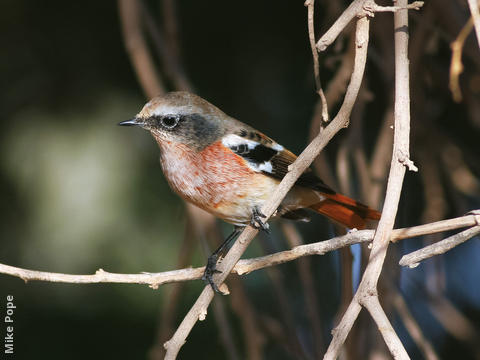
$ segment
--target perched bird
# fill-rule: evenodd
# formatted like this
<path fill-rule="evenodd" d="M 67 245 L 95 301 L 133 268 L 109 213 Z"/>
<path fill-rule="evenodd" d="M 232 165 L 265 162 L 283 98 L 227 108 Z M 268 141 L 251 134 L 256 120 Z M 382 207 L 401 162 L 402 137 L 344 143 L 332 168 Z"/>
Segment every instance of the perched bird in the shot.
<path fill-rule="evenodd" d="M 288 171 L 288 166 L 295 161 L 296 156 L 284 147 L 257 130 L 229 116 L 199 96 L 186 92 L 173 92 L 151 99 L 133 119 L 122 122 L 118 125 L 139 126 L 150 131 L 160 147 L 160 162 L 167 181 L 173 190 L 184 199 L 219 218 L 235 226 L 235 230 L 209 258 L 203 279 L 210 283 L 215 291 L 219 291 L 212 280 L 218 257 L 245 226 L 250 225 L 268 231 L 268 225 L 262 221 L 263 215 L 260 210 L 265 202 Z M 367 220 L 378 220 L 380 216 L 378 212 L 354 200 L 335 192 L 314 174 L 309 168 L 301 176 L 282 202 L 273 217 L 281 217 L 297 220 L 308 220 L 307 208 L 316 212 L 349 228 L 364 228 Z"/>

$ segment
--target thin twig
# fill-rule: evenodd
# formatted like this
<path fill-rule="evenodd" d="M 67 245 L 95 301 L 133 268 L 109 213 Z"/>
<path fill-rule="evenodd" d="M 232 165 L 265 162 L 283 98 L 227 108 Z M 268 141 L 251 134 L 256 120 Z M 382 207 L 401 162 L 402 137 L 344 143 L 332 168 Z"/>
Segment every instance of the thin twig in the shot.
<path fill-rule="evenodd" d="M 378 5 L 372 0 L 367 0 L 365 3 L 364 8 L 365 8 L 372 12 L 396 12 L 400 10 L 410 9 L 414 10 L 418 10 L 424 5 L 424 1 L 416 1 L 410 4 L 408 4 L 404 6 L 382 6 Z"/>
<path fill-rule="evenodd" d="M 338 103 L 345 92 L 350 78 L 354 62 L 355 52 L 355 38 L 353 35 L 353 31 L 349 31 L 349 35 L 350 39 L 347 45 L 347 52 L 342 55 L 341 64 L 335 74 L 326 87 L 325 94 L 327 104 L 334 106 Z M 335 180 L 328 165 L 327 156 L 327 151 L 322 151 L 314 161 L 313 166 L 327 184 L 335 188 Z M 309 133 L 309 139 L 310 141 L 314 139 L 322 129 L 322 113 L 323 107 L 320 99 L 316 104 L 314 109 L 314 113 L 312 117 Z"/>
<path fill-rule="evenodd" d="M 435 222 L 428 224 L 411 227 L 400 229 L 393 230 L 391 238 L 391 242 L 395 242 L 401 239 L 410 238 L 430 234 L 454 230 L 459 228 L 477 226 L 480 222 L 480 214 L 477 214 L 478 210 L 475 210 L 464 216 L 440 221 Z"/>
<path fill-rule="evenodd" d="M 400 266 L 408 266 L 411 268 L 418 266 L 420 262 L 426 259 L 446 252 L 468 240 L 476 235 L 480 234 L 480 226 L 475 226 L 445 239 L 403 256 L 399 262 Z"/>
<path fill-rule="evenodd" d="M 377 5 L 373 0 L 355 0 L 350 5 L 341 15 L 324 35 L 319 40 L 316 45 L 318 51 L 325 51 L 328 46 L 333 43 L 338 36 L 348 25 L 353 18 L 367 15 L 373 17 L 375 12 L 380 12 L 391 11 L 396 12 L 403 9 L 412 9 L 419 10 L 423 5 L 423 1 L 416 1 L 411 4 L 407 4 L 403 6 L 399 5 L 390 7 L 385 7 Z"/>
<path fill-rule="evenodd" d="M 319 40 L 316 45 L 319 52 L 326 50 L 327 47 L 333 43 L 338 36 L 348 25 L 352 20 L 362 12 L 363 6 L 366 0 L 354 0 L 348 7 L 337 19 L 334 23 L 329 29 Z"/>
<path fill-rule="evenodd" d="M 393 328 L 386 314 L 379 301 L 378 295 L 371 295 L 366 298 L 365 297 L 361 303 L 368 311 L 374 320 L 384 340 L 394 359 L 409 359 L 409 357 L 400 340 L 397 334 Z"/>
<path fill-rule="evenodd" d="M 320 75 L 319 58 L 315 43 L 314 16 L 314 6 L 315 0 L 306 0 L 304 4 L 308 9 L 308 13 L 307 17 L 309 38 L 312 53 L 313 61 L 314 74 L 315 80 L 316 90 L 321 99 L 322 113 L 322 117 L 323 123 L 328 123 L 329 119 L 328 108 L 327 102 L 325 94 L 321 85 Z"/>
<path fill-rule="evenodd" d="M 336 106 L 341 99 L 347 88 L 349 79 L 350 79 L 355 57 L 355 46 L 354 27 L 352 25 L 346 29 L 349 30 L 349 34 L 345 35 L 350 38 L 347 44 L 347 50 L 341 57 L 340 65 L 337 70 L 333 78 L 327 83 L 325 93 L 326 102 L 331 107 Z M 322 111 L 323 109 L 321 101 L 318 101 L 315 108 L 310 127 L 309 138 L 311 140 L 319 133 L 322 123 Z M 314 164 L 318 167 L 323 165 L 327 161 L 320 162 L 322 156 L 326 152 L 322 152 L 316 160 Z M 334 185 L 332 181 L 328 182 L 328 177 L 323 179 L 330 185 Z M 325 178 L 325 171 L 320 172 Z"/>

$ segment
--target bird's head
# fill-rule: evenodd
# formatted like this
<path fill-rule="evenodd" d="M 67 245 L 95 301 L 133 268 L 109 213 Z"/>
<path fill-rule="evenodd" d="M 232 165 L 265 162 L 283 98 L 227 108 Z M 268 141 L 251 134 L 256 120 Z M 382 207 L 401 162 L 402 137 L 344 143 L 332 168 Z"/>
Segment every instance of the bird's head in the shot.
<path fill-rule="evenodd" d="M 133 119 L 121 122 L 119 125 L 126 126 L 139 126 L 150 131 L 159 144 L 167 142 L 181 143 L 197 149 L 201 149 L 215 141 L 225 134 L 232 125 L 235 120 L 229 117 L 219 109 L 200 97 L 187 92 L 171 92 L 161 96 L 156 97 L 149 101 L 137 115 Z"/>

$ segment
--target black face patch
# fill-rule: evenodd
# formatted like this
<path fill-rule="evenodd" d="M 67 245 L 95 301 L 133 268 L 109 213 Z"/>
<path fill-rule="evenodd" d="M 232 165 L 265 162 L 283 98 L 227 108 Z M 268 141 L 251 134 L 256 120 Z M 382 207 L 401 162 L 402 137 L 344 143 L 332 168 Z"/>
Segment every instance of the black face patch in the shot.
<path fill-rule="evenodd" d="M 198 138 L 202 139 L 209 138 L 211 135 L 216 133 L 218 126 L 214 123 L 205 119 L 202 115 L 195 113 L 196 114 L 185 115 L 184 117 L 186 121 L 192 125 L 193 135 Z"/>
<path fill-rule="evenodd" d="M 151 129 L 156 131 L 167 139 L 173 139 L 178 142 L 188 145 L 199 150 L 218 139 L 219 135 L 219 127 L 216 121 L 207 118 L 203 115 L 198 113 L 186 114 L 179 113 L 175 114 L 154 115 L 148 118 L 145 122 Z"/>

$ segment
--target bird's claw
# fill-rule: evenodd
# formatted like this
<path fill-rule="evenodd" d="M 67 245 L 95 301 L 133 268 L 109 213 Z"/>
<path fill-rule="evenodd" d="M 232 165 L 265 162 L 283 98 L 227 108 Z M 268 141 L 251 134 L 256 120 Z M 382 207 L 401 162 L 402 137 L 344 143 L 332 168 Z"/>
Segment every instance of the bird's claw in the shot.
<path fill-rule="evenodd" d="M 269 227 L 268 223 L 264 222 L 261 218 L 266 218 L 266 214 L 265 216 L 257 207 L 253 207 L 252 217 L 250 221 L 250 225 L 256 229 L 264 231 L 267 233 L 270 233 Z"/>
<path fill-rule="evenodd" d="M 216 293 L 222 293 L 219 289 L 217 285 L 215 283 L 213 279 L 213 275 L 217 273 L 221 273 L 222 272 L 216 269 L 216 265 L 218 257 L 215 253 L 214 255 L 212 255 L 208 258 L 204 273 L 202 277 L 202 280 L 208 283 Z"/>

